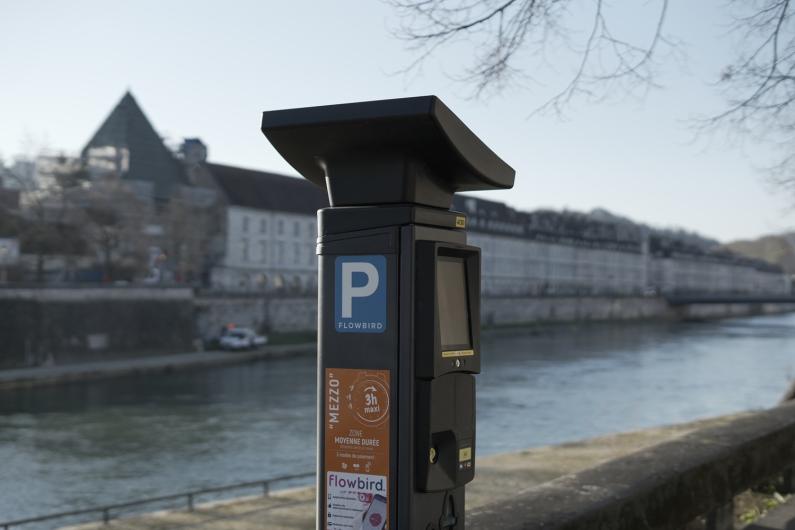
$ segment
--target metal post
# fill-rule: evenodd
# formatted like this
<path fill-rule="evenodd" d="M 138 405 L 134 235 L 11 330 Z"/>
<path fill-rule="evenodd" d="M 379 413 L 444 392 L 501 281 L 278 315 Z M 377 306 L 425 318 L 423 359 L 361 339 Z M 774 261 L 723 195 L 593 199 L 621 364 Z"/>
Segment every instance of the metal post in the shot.
<path fill-rule="evenodd" d="M 795 493 L 795 468 L 789 467 L 782 471 L 781 476 L 781 484 L 777 488 L 778 493 L 785 495 L 791 494 Z"/>
<path fill-rule="evenodd" d="M 732 499 L 730 502 L 714 510 L 707 515 L 706 522 L 706 530 L 734 530 L 734 503 Z"/>
<path fill-rule="evenodd" d="M 194 510 L 194 500 L 193 495 L 194 494 L 191 493 L 187 494 L 188 506 L 188 511 L 193 512 Z"/>
<path fill-rule="evenodd" d="M 103 524 L 107 525 L 110 521 L 110 515 L 109 508 L 103 508 L 102 513 L 103 511 Z"/>
<path fill-rule="evenodd" d="M 270 483 L 267 481 L 263 481 L 262 486 L 263 492 L 263 496 L 268 497 L 270 493 Z"/>

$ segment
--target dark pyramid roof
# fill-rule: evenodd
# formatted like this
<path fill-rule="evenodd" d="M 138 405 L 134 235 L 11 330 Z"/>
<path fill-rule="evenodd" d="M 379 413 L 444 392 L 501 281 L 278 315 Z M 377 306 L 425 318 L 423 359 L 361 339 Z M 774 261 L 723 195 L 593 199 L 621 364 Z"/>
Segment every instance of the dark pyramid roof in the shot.
<path fill-rule="evenodd" d="M 207 164 L 207 166 L 226 196 L 230 205 L 259 209 L 314 215 L 317 210 L 329 206 L 328 196 L 324 190 L 304 179 L 266 172 L 217 164 Z"/>
<path fill-rule="evenodd" d="M 175 186 L 187 181 L 182 164 L 176 159 L 157 133 L 130 92 L 126 93 L 81 152 L 85 158 L 89 148 L 109 146 L 124 147 L 129 150 L 129 171 L 121 177 L 127 179 L 153 182 L 154 196 L 159 199 L 166 199 L 170 197 Z"/>

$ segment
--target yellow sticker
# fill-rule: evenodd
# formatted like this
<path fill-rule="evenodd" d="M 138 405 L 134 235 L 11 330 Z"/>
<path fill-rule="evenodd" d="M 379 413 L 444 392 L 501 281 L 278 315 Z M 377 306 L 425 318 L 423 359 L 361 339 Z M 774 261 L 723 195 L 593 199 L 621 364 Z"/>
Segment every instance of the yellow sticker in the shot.
<path fill-rule="evenodd" d="M 472 356 L 474 355 L 474 351 L 470 349 L 468 350 L 460 350 L 442 351 L 442 357 L 445 358 L 461 357 Z"/>
<path fill-rule="evenodd" d="M 455 222 L 455 226 L 458 228 L 465 228 L 466 226 L 466 217 L 462 216 L 457 216 Z"/>
<path fill-rule="evenodd" d="M 472 456 L 472 452 L 471 447 L 466 447 L 464 448 L 460 448 L 459 451 L 459 462 L 463 462 L 471 460 Z"/>

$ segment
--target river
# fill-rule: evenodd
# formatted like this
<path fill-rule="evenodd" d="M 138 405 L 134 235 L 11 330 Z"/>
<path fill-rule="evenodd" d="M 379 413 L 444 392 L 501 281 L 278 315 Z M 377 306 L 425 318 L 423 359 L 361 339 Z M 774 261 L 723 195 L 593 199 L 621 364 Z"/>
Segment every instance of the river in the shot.
<path fill-rule="evenodd" d="M 0 521 L 211 486 L 313 470 L 315 435 L 315 361 L 310 355 L 213 369 L 121 378 L 0 393 Z M 795 372 L 795 314 L 694 323 L 633 323 L 565 325 L 488 332 L 483 339 L 482 373 L 478 378 L 478 456 L 634 429 L 771 406 L 782 396 Z"/>

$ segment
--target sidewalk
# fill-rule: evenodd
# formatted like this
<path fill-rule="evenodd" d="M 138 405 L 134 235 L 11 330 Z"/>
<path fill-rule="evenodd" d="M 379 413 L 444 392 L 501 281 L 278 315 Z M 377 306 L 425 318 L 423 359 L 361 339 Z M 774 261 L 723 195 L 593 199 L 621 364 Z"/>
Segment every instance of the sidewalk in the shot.
<path fill-rule="evenodd" d="M 708 426 L 714 426 L 730 421 L 742 414 L 738 414 L 670 426 L 605 436 L 583 441 L 530 449 L 520 452 L 491 456 L 478 459 L 476 478 L 466 489 L 467 506 L 469 510 L 512 496 L 523 490 L 566 474 L 581 470 L 638 450 Z M 109 525 L 96 523 L 67 527 L 71 530 L 162 530 L 191 529 L 214 530 L 310 530 L 315 528 L 314 488 L 302 488 L 275 493 L 269 497 L 248 497 L 227 501 L 198 504 L 194 513 L 183 510 L 165 511 L 110 521 Z"/>
<path fill-rule="evenodd" d="M 297 344 L 267 345 L 255 351 L 239 352 L 215 351 L 198 352 L 101 361 L 64 365 L 5 370 L 0 370 L 0 390 L 14 388 L 37 386 L 90 380 L 127 375 L 189 369 L 231 364 L 250 362 L 262 359 L 315 352 L 315 342 Z"/>
<path fill-rule="evenodd" d="M 791 498 L 769 512 L 760 519 L 746 527 L 744 530 L 792 530 L 795 526 L 795 499 Z"/>

